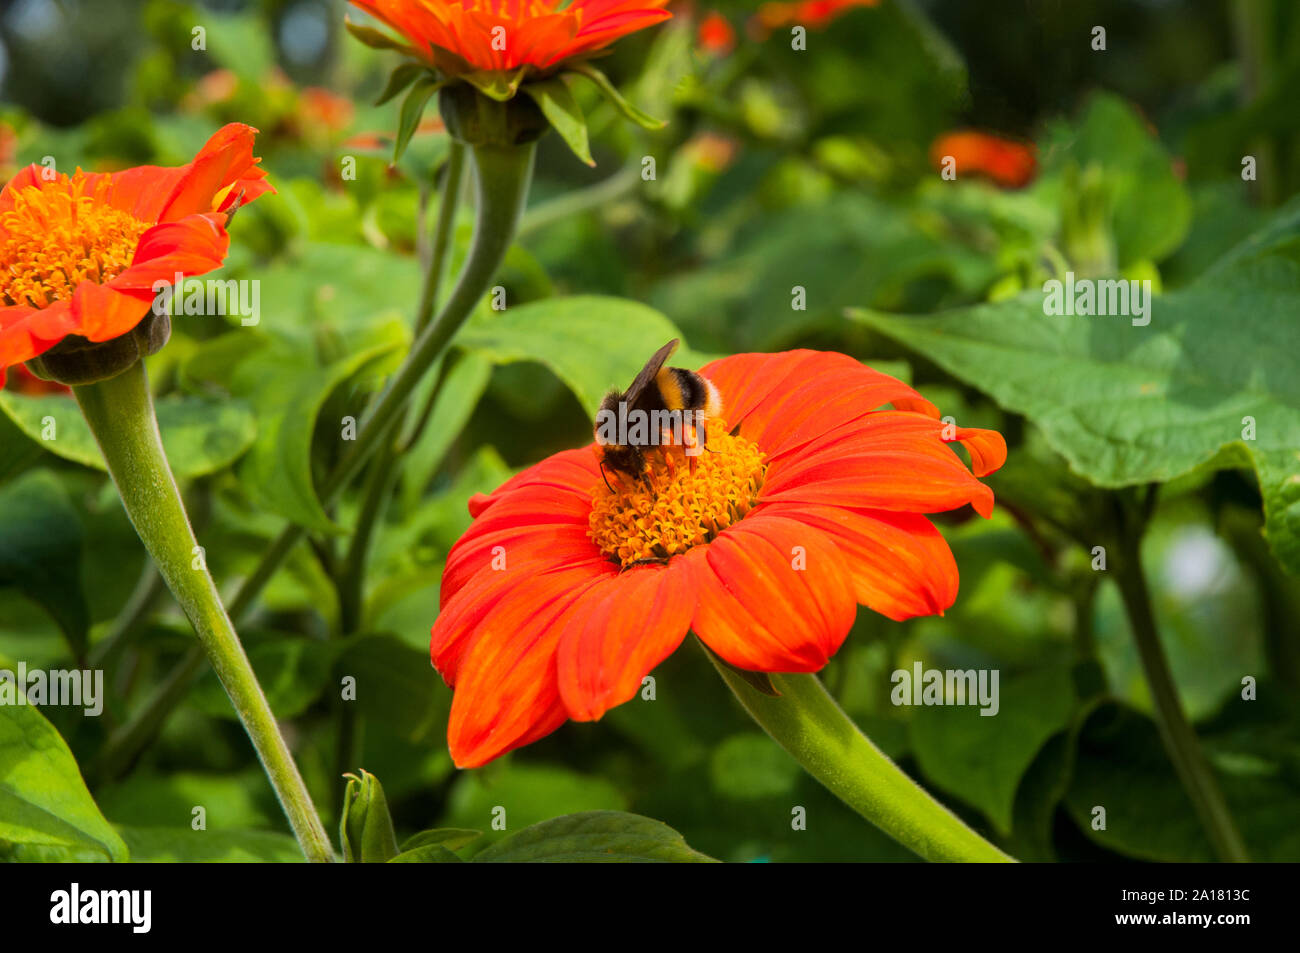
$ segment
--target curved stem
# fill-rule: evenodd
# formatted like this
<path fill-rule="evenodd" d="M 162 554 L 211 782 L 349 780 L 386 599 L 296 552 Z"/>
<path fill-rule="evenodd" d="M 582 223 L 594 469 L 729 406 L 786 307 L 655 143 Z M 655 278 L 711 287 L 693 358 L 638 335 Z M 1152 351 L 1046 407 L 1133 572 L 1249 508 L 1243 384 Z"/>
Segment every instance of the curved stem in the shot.
<path fill-rule="evenodd" d="M 1148 587 L 1140 558 L 1141 530 L 1124 534 L 1120 546 L 1122 561 L 1114 573 L 1131 627 L 1153 702 L 1160 735 L 1182 785 L 1188 794 L 1217 855 L 1226 862 L 1249 862 L 1249 856 L 1222 793 L 1179 700 L 1175 683 L 1159 640 Z"/>
<path fill-rule="evenodd" d="M 332 862 L 333 850 L 304 784 L 204 562 L 162 446 L 143 362 L 137 362 L 130 369 L 108 380 L 75 387 L 73 392 L 99 445 L 130 520 L 168 586 L 190 620 L 209 659 L 249 735 L 308 860 Z"/>
<path fill-rule="evenodd" d="M 477 190 L 477 212 L 473 244 L 457 285 L 435 320 L 425 328 L 386 390 L 360 424 L 354 445 L 318 491 L 325 505 L 331 504 L 379 444 L 385 428 L 405 406 L 420 379 L 489 289 L 491 281 L 513 240 L 531 182 L 535 143 L 514 148 L 478 147 L 474 149 Z M 304 533 L 299 526 L 289 525 L 277 536 L 230 602 L 230 617 L 241 621 Z M 161 725 L 174 701 L 157 693 L 151 700 L 160 704 L 142 711 L 124 731 L 129 732 L 136 722 Z"/>
<path fill-rule="evenodd" d="M 769 680 L 780 695 L 775 697 L 756 690 L 751 683 L 707 651 L 717 670 L 755 721 L 807 771 L 848 806 L 899 843 L 929 861 L 1012 862 L 1012 858 L 982 838 L 896 766 L 857 727 L 813 674 L 769 674 Z"/>

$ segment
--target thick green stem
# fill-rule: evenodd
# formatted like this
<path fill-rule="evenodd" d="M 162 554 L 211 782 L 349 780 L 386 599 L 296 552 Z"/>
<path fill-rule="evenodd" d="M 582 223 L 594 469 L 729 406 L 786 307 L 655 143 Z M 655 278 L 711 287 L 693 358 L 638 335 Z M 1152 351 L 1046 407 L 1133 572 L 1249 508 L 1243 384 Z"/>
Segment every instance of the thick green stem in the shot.
<path fill-rule="evenodd" d="M 311 861 L 332 862 L 333 850 L 237 635 L 223 607 L 196 540 L 162 446 L 143 362 L 138 362 L 126 371 L 105 381 L 74 387 L 75 396 L 102 452 L 130 520 L 168 586 L 193 625 L 208 658 L 250 736 L 305 855 Z"/>
<path fill-rule="evenodd" d="M 360 425 L 355 442 L 318 491 L 325 505 L 332 503 L 380 444 L 384 433 L 404 408 L 419 381 L 489 289 L 493 279 L 515 235 L 531 181 L 536 143 L 512 148 L 475 147 L 477 213 L 473 243 L 456 287 L 434 320 L 420 334 L 405 362 Z M 230 617 L 241 621 L 304 533 L 299 526 L 289 525 L 277 536 L 230 602 Z M 157 694 L 153 697 L 160 705 L 147 708 L 121 733 L 137 745 L 147 741 L 151 733 L 134 730 L 145 725 L 161 725 L 176 696 Z"/>
<path fill-rule="evenodd" d="M 1222 793 L 1178 698 L 1176 686 L 1159 640 L 1148 587 L 1140 559 L 1141 530 L 1125 534 L 1120 545 L 1122 559 L 1114 572 L 1138 650 L 1147 683 L 1151 693 L 1158 727 L 1163 743 L 1184 788 L 1188 794 L 1217 855 L 1226 862 L 1248 862 L 1249 856 Z"/>
<path fill-rule="evenodd" d="M 1013 862 L 1012 858 L 984 839 L 906 775 L 860 731 L 813 674 L 770 674 L 770 682 L 780 694 L 777 698 L 756 690 L 746 679 L 707 652 L 721 676 L 756 722 L 818 781 L 873 825 L 926 860 L 953 862 Z"/>

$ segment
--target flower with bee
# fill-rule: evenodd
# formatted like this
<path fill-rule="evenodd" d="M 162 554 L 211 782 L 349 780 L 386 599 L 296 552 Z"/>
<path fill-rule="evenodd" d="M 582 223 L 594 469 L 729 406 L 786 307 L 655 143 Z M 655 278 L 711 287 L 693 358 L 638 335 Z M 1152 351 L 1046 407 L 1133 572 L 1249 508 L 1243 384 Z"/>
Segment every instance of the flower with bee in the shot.
<path fill-rule="evenodd" d="M 821 669 L 844 641 L 860 603 L 894 620 L 941 613 L 957 598 L 958 570 L 946 542 L 925 515 L 970 505 L 983 516 L 992 514 L 993 492 L 979 480 L 1005 462 L 1006 444 L 996 431 L 945 427 L 935 406 L 903 383 L 841 354 L 802 350 L 775 354 L 742 354 L 712 362 L 695 374 L 665 367 L 671 343 L 652 358 L 628 391 L 609 395 L 641 409 L 703 409 L 701 452 L 688 459 L 683 441 L 639 446 L 600 443 L 556 454 L 469 502 L 474 523 L 449 552 L 431 644 L 432 662 L 455 691 L 449 725 L 449 747 L 457 765 L 471 768 L 547 735 L 569 719 L 592 720 L 635 695 L 644 676 L 679 646 L 690 630 L 727 664 L 753 672 L 811 672 Z M 970 467 L 954 452 L 951 441 L 965 445 Z M 673 383 L 691 381 L 675 394 Z"/>

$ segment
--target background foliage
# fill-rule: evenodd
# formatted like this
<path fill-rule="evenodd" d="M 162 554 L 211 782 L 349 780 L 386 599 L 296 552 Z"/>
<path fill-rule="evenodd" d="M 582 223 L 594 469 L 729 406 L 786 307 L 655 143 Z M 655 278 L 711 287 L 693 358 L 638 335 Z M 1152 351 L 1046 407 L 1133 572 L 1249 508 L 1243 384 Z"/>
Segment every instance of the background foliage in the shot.
<path fill-rule="evenodd" d="M 1091 568 L 1094 539 L 1123 495 L 1151 492 L 1154 515 L 1143 552 L 1163 642 L 1182 698 L 1256 859 L 1300 860 L 1300 351 L 1300 158 L 1292 94 L 1300 74 L 1300 10 L 1285 2 L 903 3 L 851 10 L 793 52 L 785 32 L 752 33 L 750 3 L 717 1 L 738 36 L 730 52 L 702 48 L 694 28 L 704 8 L 621 44 L 606 66 L 634 103 L 672 122 L 656 135 L 629 126 L 583 89 L 597 169 L 578 164 L 556 135 L 543 141 L 531 207 L 502 277 L 510 309 L 478 311 L 456 341 L 430 421 L 403 461 L 399 484 L 370 556 L 361 631 L 341 632 L 333 569 L 356 517 L 356 496 L 327 509 L 314 488 L 339 451 L 338 429 L 401 359 L 419 286 L 416 209 L 438 211 L 417 184 L 447 149 L 438 123 L 425 121 L 398 167 L 388 165 L 399 102 L 371 107 L 392 61 L 344 37 L 342 3 L 310 0 L 189 4 L 153 0 L 17 0 L 0 15 L 0 178 L 49 154 L 64 168 L 184 163 L 221 122 L 250 122 L 278 193 L 240 212 L 224 277 L 261 279 L 261 322 L 185 317 L 150 366 L 164 438 L 216 578 L 231 593 L 288 519 L 310 530 L 241 633 L 318 804 L 336 827 L 345 771 L 363 767 L 381 779 L 401 838 L 434 826 L 485 831 L 458 853 L 527 851 L 489 828 L 493 807 L 505 806 L 511 830 L 581 810 L 629 810 L 670 825 L 695 849 L 723 860 L 913 860 L 820 788 L 745 718 L 702 655 L 688 645 L 656 670 L 656 692 L 473 772 L 454 772 L 444 742 L 450 695 L 427 659 L 442 558 L 468 523 L 465 501 L 546 454 L 587 441 L 598 398 L 675 333 L 687 340 L 686 367 L 718 354 L 806 346 L 842 350 L 912 382 L 963 425 L 999 428 L 1013 447 L 992 521 L 962 511 L 939 518 L 962 567 L 961 597 L 944 617 L 893 624 L 865 610 L 824 680 L 876 743 L 975 827 L 1023 860 L 1210 860 L 1210 847 L 1159 743 L 1145 682 L 1112 578 Z M 210 673 L 193 679 L 138 752 L 119 736 L 184 658 L 193 636 L 151 571 L 68 395 L 22 393 L 11 383 L 0 411 L 0 668 L 104 667 L 109 694 L 102 718 L 64 708 L 0 710 L 0 855 L 11 859 L 294 860 L 299 854 L 226 698 Z M 1117 319 L 1043 316 L 1041 282 L 1065 270 L 1152 279 L 1161 293 L 1148 328 Z M 1039 175 L 1011 191 L 972 175 L 942 182 L 928 156 L 937 135 L 968 125 L 1038 144 Z M 1002 712 L 891 706 L 889 673 L 919 660 L 928 667 L 1000 669 Z M 358 679 L 356 708 L 341 712 L 336 685 L 345 674 Z M 1258 678 L 1258 701 L 1241 701 L 1242 677 Z M 1093 25 L 1107 26 L 1108 50 L 1090 49 Z M 1258 180 L 1242 181 L 1242 156 L 1258 158 Z M 791 806 L 807 808 L 807 831 L 791 830 Z M 190 831 L 193 806 L 205 806 L 208 831 Z M 1095 804 L 1108 806 L 1108 830 L 1091 829 Z M 462 209 L 456 255 L 468 244 L 469 209 Z M 791 310 L 793 285 L 807 288 L 807 310 Z M 44 417 L 59 420 L 58 440 L 41 440 Z M 190 48 L 194 25 L 206 27 L 207 51 Z M 642 157 L 655 157 L 656 179 L 641 180 Z M 1245 415 L 1257 420 L 1256 440 L 1240 438 Z"/>

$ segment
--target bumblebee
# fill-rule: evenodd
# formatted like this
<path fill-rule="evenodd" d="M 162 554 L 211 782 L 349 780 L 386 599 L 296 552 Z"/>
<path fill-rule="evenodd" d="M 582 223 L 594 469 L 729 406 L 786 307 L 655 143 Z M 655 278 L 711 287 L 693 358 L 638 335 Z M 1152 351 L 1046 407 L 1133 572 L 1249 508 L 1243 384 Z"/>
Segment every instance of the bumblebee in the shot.
<path fill-rule="evenodd" d="M 637 375 L 626 391 L 610 390 L 602 401 L 596 420 L 596 442 L 602 446 L 601 471 L 607 485 L 606 469 L 640 479 L 646 467 L 644 447 L 689 441 L 685 436 L 688 426 L 692 431 L 691 436 L 703 443 L 705 439 L 704 420 L 721 415 L 722 405 L 717 386 L 698 373 L 681 368 L 663 366 L 679 345 L 679 339 L 673 339 L 658 350 Z"/>

